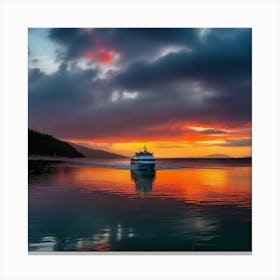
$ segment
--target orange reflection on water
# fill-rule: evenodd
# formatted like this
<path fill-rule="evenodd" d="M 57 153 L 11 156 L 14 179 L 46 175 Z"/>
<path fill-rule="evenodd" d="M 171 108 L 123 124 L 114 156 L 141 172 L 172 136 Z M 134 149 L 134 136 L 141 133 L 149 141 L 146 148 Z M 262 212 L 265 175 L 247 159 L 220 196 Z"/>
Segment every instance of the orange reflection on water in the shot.
<path fill-rule="evenodd" d="M 217 204 L 230 204 L 251 205 L 251 167 L 233 167 L 235 168 L 215 169 L 184 169 L 184 171 L 180 170 L 162 170 L 157 173 L 156 180 L 153 188 L 153 192 L 158 194 L 163 193 L 167 196 L 183 199 L 187 201 L 196 203 L 209 202 Z"/>
<path fill-rule="evenodd" d="M 131 181 L 130 170 L 126 170 L 106 168 L 98 168 L 85 167 L 81 168 L 77 168 L 74 179 L 76 184 L 87 189 L 92 190 L 105 191 L 121 193 L 126 194 L 135 194 L 135 188 Z"/>
<path fill-rule="evenodd" d="M 170 197 L 181 200 L 194 203 L 229 204 L 234 204 L 242 206 L 251 206 L 251 166 L 241 167 L 230 167 L 218 169 L 201 169 L 191 168 L 167 170 L 158 170 L 151 174 L 144 173 L 140 171 L 135 172 L 130 170 L 126 170 L 109 168 L 97 168 L 87 167 L 75 168 L 74 172 L 72 171 L 70 177 L 63 174 L 58 175 L 60 183 L 64 185 L 72 184 L 87 191 L 101 191 L 113 193 L 120 195 L 137 196 L 141 195 L 164 198 Z M 58 172 L 66 172 L 62 170 Z"/>

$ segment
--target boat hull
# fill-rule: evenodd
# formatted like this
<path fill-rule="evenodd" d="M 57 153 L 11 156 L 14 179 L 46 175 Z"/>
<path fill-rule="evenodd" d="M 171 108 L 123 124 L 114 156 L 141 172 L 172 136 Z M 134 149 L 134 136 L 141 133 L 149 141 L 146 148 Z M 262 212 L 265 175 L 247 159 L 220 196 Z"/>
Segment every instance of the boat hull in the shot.
<path fill-rule="evenodd" d="M 155 168 L 155 163 L 148 163 L 134 162 L 136 163 L 131 163 L 132 170 L 133 169 L 148 170 L 154 170 Z"/>

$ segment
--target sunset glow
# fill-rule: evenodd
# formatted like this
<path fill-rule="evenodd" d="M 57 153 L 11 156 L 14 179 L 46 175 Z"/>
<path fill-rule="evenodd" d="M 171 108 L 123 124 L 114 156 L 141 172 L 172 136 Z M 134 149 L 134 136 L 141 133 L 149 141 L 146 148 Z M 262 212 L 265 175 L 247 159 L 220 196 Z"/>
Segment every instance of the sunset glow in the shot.
<path fill-rule="evenodd" d="M 181 141 L 155 141 L 145 142 L 147 141 L 139 142 L 119 142 L 114 143 L 106 142 L 99 142 L 100 147 L 106 147 L 107 151 L 119 153 L 126 156 L 130 157 L 136 152 L 142 149 L 145 144 L 149 150 L 153 151 L 156 156 L 161 158 L 178 157 L 203 157 L 207 156 L 211 154 L 225 154 L 232 157 L 247 157 L 251 155 L 251 147 L 228 147 L 216 145 L 213 143 L 205 143 Z M 93 147 L 91 148 L 96 149 L 96 140 L 70 139 L 66 139 L 66 141 L 81 144 L 88 144 L 88 147 Z"/>
<path fill-rule="evenodd" d="M 252 253 L 252 28 L 29 28 L 28 39 L 28 252 L 87 252 L 102 251 L 156 253 L 178 252 L 203 253 L 219 252 L 230 253 Z"/>

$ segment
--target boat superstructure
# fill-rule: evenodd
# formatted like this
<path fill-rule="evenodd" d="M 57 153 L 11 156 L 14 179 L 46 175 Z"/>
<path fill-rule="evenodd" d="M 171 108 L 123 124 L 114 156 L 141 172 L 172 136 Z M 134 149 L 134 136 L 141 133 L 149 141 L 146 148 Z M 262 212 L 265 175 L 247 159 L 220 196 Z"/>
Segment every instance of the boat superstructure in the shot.
<path fill-rule="evenodd" d="M 153 153 L 149 152 L 146 147 L 145 145 L 143 149 L 144 150 L 135 153 L 133 157 L 131 158 L 130 162 L 133 169 L 154 170 L 155 168 L 156 160 L 153 155 Z"/>

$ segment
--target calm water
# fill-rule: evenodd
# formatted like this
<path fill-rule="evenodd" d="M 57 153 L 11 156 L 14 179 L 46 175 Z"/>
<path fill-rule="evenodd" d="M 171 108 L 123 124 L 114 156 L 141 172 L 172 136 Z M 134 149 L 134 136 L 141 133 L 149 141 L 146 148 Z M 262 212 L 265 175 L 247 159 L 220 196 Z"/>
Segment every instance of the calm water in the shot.
<path fill-rule="evenodd" d="M 201 160 L 179 159 L 158 160 L 155 172 L 130 170 L 126 160 L 118 161 L 93 161 L 85 159 L 76 159 L 63 162 L 29 161 L 29 251 L 251 251 L 251 162 L 247 160 L 226 159 L 222 160 Z"/>

